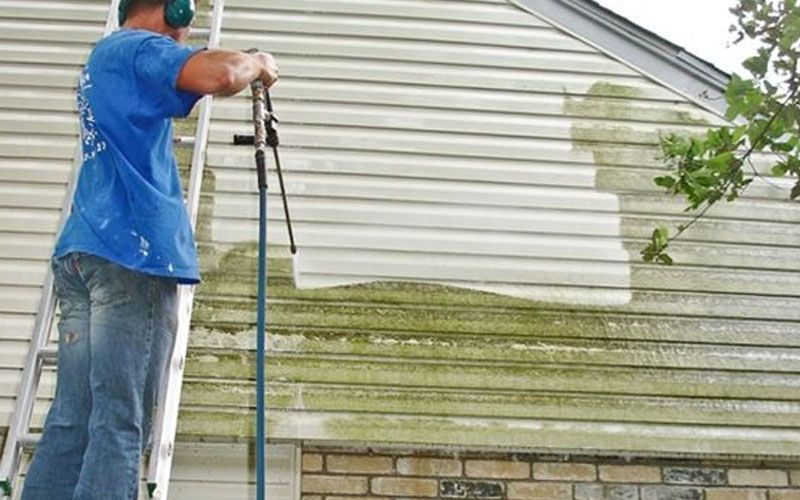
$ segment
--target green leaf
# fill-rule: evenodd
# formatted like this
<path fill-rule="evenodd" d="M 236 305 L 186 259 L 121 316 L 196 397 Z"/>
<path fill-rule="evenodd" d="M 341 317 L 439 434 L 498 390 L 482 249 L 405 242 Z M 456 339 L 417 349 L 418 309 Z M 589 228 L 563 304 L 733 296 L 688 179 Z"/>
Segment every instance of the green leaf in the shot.
<path fill-rule="evenodd" d="M 794 200 L 800 197 L 800 180 L 798 180 L 798 181 L 793 187 L 790 194 L 790 199 Z"/>
<path fill-rule="evenodd" d="M 717 155 L 707 162 L 708 167 L 712 170 L 716 172 L 723 173 L 728 171 L 733 159 L 733 152 L 727 151 Z"/>
<path fill-rule="evenodd" d="M 654 241 L 658 244 L 658 248 L 662 249 L 666 247 L 668 243 L 668 239 L 669 231 L 666 226 L 658 226 L 653 233 L 653 237 Z"/>
<path fill-rule="evenodd" d="M 778 163 L 771 168 L 771 173 L 775 176 L 779 177 L 784 175 L 786 174 L 788 170 L 788 166 L 786 164 L 782 163 Z"/>
<path fill-rule="evenodd" d="M 645 248 L 639 252 L 645 262 L 655 262 L 662 265 L 671 265 L 673 261 L 670 256 L 665 253 L 668 243 L 669 229 L 665 226 L 659 226 L 654 229 L 649 243 L 646 248 Z"/>
<path fill-rule="evenodd" d="M 779 43 L 780 48 L 784 50 L 789 50 L 800 38 L 800 12 L 793 10 L 787 17 L 783 31 Z"/>
<path fill-rule="evenodd" d="M 748 118 L 755 118 L 758 114 L 763 113 L 764 93 L 763 95 L 759 89 L 753 88 L 747 91 L 742 97 L 742 107 L 741 114 Z"/>
<path fill-rule="evenodd" d="M 691 145 L 689 151 L 692 156 L 698 156 L 702 155 L 706 148 L 702 140 L 695 137 L 691 138 Z"/>
<path fill-rule="evenodd" d="M 655 184 L 661 187 L 668 189 L 672 188 L 676 183 L 675 179 L 670 176 L 661 176 L 654 179 Z"/>
<path fill-rule="evenodd" d="M 800 160 L 795 156 L 788 156 L 783 163 L 785 163 L 787 168 L 787 172 L 790 172 L 800 177 Z"/>
<path fill-rule="evenodd" d="M 742 96 L 753 86 L 751 81 L 742 79 L 739 75 L 734 73 L 726 88 L 725 97 L 728 108 L 726 111 L 726 117 L 728 120 L 732 120 L 740 115 L 745 103 Z"/>
<path fill-rule="evenodd" d="M 742 95 L 749 89 L 753 87 L 753 84 L 751 80 L 746 80 L 742 78 L 738 74 L 734 73 L 726 88 L 726 99 L 730 105 L 730 100 L 733 100 Z"/>
<path fill-rule="evenodd" d="M 672 132 L 670 135 L 661 138 L 660 146 L 665 158 L 669 159 L 683 156 L 689 148 L 689 143 L 687 139 Z"/>
<path fill-rule="evenodd" d="M 769 121 L 762 119 L 751 120 L 749 131 L 748 129 L 748 137 L 755 150 L 760 150 L 763 146 L 763 137 Z"/>
<path fill-rule="evenodd" d="M 788 104 L 784 110 L 784 115 L 787 122 L 787 126 L 793 128 L 800 123 L 800 108 L 795 104 Z"/>
<path fill-rule="evenodd" d="M 756 76 L 761 77 L 767 72 L 769 59 L 760 55 L 758 56 L 754 56 L 747 59 L 742 63 L 743 66 Z"/>
<path fill-rule="evenodd" d="M 725 112 L 725 118 L 730 121 L 735 120 L 741 113 L 742 107 L 739 100 L 733 102 L 729 102 L 728 106 Z"/>
<path fill-rule="evenodd" d="M 673 260 L 668 254 L 662 253 L 657 256 L 659 263 L 665 265 L 670 266 L 674 264 Z"/>
<path fill-rule="evenodd" d="M 733 131 L 732 138 L 732 143 L 737 143 L 745 138 L 747 131 L 747 125 L 741 125 L 736 127 Z"/>
<path fill-rule="evenodd" d="M 795 146 L 789 142 L 774 142 L 770 144 L 771 151 L 779 153 L 787 153 L 793 150 Z"/>
<path fill-rule="evenodd" d="M 711 172 L 707 170 L 703 169 L 701 170 L 696 170 L 690 174 L 692 178 L 696 183 L 697 186 L 699 186 L 698 191 L 702 188 L 706 188 L 715 184 L 715 180 Z"/>

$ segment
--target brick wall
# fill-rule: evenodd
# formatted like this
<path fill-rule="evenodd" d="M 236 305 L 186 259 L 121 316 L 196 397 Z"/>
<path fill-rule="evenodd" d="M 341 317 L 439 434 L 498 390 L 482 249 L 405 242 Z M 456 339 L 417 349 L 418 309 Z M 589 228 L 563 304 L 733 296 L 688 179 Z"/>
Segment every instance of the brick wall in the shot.
<path fill-rule="evenodd" d="M 332 500 L 430 498 L 454 499 L 471 498 L 524 500 L 800 500 L 800 462 L 783 464 L 691 462 L 687 461 L 623 461 L 611 459 L 540 456 L 521 454 L 492 455 L 462 452 L 446 453 L 368 449 L 305 447 L 303 451 L 302 500 Z"/>

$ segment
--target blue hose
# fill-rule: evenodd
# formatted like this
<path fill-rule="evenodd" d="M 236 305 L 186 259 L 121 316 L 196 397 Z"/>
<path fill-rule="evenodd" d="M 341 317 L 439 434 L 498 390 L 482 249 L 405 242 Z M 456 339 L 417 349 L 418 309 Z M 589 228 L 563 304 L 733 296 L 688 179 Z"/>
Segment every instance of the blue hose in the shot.
<path fill-rule="evenodd" d="M 267 272 L 266 265 L 267 189 L 265 185 L 259 189 L 259 246 L 258 269 L 257 348 L 257 381 L 256 385 L 257 401 L 256 441 L 257 451 L 257 500 L 265 500 L 266 471 L 265 454 L 266 443 L 265 434 L 266 429 L 265 420 L 265 364 L 266 356 L 265 352 L 266 296 L 266 276 Z"/>

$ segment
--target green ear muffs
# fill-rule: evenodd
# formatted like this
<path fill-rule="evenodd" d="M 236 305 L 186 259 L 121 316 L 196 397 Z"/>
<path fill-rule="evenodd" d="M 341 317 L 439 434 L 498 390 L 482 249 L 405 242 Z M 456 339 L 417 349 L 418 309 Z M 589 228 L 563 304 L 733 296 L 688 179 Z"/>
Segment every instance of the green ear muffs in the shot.
<path fill-rule="evenodd" d="M 127 15 L 128 6 L 129 0 L 121 0 L 118 7 L 118 23 L 121 27 L 125 22 Z"/>
<path fill-rule="evenodd" d="M 174 28 L 178 29 L 188 27 L 191 23 L 195 16 L 195 0 L 168 0 L 168 1 L 165 7 L 165 17 L 167 24 Z"/>
<path fill-rule="evenodd" d="M 165 20 L 167 24 L 173 28 L 178 29 L 188 27 L 194 18 L 196 9 L 194 0 L 167 0 L 165 7 Z M 121 0 L 119 6 L 118 10 L 119 26 L 123 25 L 126 19 L 130 0 Z"/>

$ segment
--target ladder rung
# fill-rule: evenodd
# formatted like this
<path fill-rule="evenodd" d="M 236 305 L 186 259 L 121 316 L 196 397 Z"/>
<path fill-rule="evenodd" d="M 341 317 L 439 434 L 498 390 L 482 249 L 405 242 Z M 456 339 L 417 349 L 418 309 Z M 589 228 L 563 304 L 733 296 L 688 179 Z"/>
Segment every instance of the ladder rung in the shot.
<path fill-rule="evenodd" d="M 40 349 L 39 352 L 39 356 L 42 361 L 47 364 L 54 364 L 57 360 L 58 352 L 57 347 L 48 346 Z"/>
<path fill-rule="evenodd" d="M 176 136 L 173 141 L 174 146 L 182 148 L 188 148 L 186 149 L 193 148 L 195 142 L 195 137 L 191 136 Z"/>
<path fill-rule="evenodd" d="M 37 445 L 41 438 L 41 433 L 26 433 L 19 437 L 18 443 L 24 448 L 29 448 L 33 447 Z"/>

